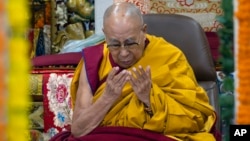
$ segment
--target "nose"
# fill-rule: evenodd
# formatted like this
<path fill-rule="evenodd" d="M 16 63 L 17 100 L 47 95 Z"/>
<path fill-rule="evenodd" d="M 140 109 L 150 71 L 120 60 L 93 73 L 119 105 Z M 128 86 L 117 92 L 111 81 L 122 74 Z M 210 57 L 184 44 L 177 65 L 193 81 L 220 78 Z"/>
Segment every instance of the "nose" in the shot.
<path fill-rule="evenodd" d="M 121 47 L 120 52 L 120 56 L 125 57 L 129 55 L 129 53 L 128 49 L 124 48 L 126 47 Z"/>

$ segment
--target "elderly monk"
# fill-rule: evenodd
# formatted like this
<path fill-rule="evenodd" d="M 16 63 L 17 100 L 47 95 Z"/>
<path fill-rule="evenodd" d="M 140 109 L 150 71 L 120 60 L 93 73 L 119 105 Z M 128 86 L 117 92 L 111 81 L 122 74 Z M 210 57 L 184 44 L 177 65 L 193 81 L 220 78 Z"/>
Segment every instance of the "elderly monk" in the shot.
<path fill-rule="evenodd" d="M 211 105 L 209 105 L 209 100 L 205 91 L 197 82 L 192 69 L 181 50 L 176 47 L 162 38 L 147 34 L 145 26 L 140 10 L 131 3 L 124 2 L 111 5 L 104 13 L 103 29 L 106 39 L 106 43 L 98 46 L 86 48 L 82 51 L 83 57 L 76 69 L 72 83 L 71 92 L 74 109 L 71 131 L 54 137 L 54 140 L 68 137 L 71 140 L 101 140 L 105 139 L 110 140 L 132 140 L 141 141 L 148 140 L 175 141 L 173 140 L 212 141 L 216 139 L 211 132 L 211 130 L 215 123 L 216 115 Z"/>

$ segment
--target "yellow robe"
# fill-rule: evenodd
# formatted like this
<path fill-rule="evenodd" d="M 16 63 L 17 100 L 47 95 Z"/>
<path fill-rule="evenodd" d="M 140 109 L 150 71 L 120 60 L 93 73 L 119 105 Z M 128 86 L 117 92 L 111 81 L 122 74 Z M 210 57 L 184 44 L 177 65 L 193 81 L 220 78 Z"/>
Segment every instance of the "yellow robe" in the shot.
<path fill-rule="evenodd" d="M 215 140 L 214 136 L 210 133 L 209 133 L 215 121 L 216 117 L 213 107 L 209 104 L 209 100 L 207 95 L 203 88 L 199 86 L 196 80 L 192 69 L 188 63 L 183 53 L 178 48 L 167 42 L 163 38 L 159 38 L 151 35 L 146 35 L 149 42 L 142 57 L 133 67 L 143 66 L 145 68 L 148 64 L 151 68 L 152 86 L 150 97 L 151 106 L 154 114 L 151 118 L 145 111 L 143 103 L 139 101 L 132 89 L 131 85 L 129 83 L 125 85 L 121 98 L 117 101 L 106 115 L 100 126 L 119 126 L 134 127 L 142 129 L 146 129 L 161 133 L 168 136 L 182 140 L 205 141 L 211 141 Z M 103 58 L 98 73 L 100 80 L 107 76 L 112 67 L 109 57 L 109 52 L 105 43 L 104 45 Z M 82 59 L 75 71 L 75 75 L 72 82 L 71 92 L 73 104 L 74 104 L 76 91 L 78 86 L 78 81 L 81 68 L 84 62 Z M 94 93 L 94 101 L 96 101 L 103 93 L 106 83 L 104 82 Z M 131 68 L 126 69 L 131 71 Z"/>

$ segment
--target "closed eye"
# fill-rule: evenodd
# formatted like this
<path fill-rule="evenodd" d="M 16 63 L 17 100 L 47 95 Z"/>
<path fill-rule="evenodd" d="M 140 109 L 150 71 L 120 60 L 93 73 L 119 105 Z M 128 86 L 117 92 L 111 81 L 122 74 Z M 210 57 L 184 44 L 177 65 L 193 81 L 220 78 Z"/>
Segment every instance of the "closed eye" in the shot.
<path fill-rule="evenodd" d="M 122 45 L 119 44 L 109 44 L 111 45 L 107 45 L 107 47 L 118 48 Z"/>
<path fill-rule="evenodd" d="M 134 42 L 132 43 L 128 43 L 124 45 L 126 46 L 138 45 L 138 43 Z"/>

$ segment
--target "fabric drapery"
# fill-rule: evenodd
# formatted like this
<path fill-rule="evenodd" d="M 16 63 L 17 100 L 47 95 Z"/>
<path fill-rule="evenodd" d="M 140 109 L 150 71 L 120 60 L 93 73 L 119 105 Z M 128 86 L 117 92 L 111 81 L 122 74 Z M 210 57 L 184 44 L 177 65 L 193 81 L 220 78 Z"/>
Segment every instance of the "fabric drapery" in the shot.
<path fill-rule="evenodd" d="M 193 72 L 184 55 L 178 48 L 167 42 L 163 38 L 159 38 L 151 35 L 147 35 L 149 43 L 145 49 L 144 54 L 140 60 L 137 63 L 127 70 L 131 71 L 132 67 L 137 67 L 140 65 L 144 68 L 149 65 L 151 67 L 152 85 L 150 96 L 151 105 L 154 115 L 151 117 L 145 112 L 143 103 L 139 101 L 132 89 L 131 85 L 128 82 L 123 89 L 122 95 L 112 107 L 105 117 L 100 126 L 120 126 L 131 127 L 153 131 L 169 136 L 174 136 L 180 139 L 187 138 L 191 140 L 215 140 L 212 134 L 209 133 L 215 122 L 216 117 L 213 109 L 211 105 L 209 105 L 209 100 L 204 89 L 198 85 Z M 99 80 L 95 82 L 98 86 L 94 94 L 94 103 L 103 93 L 106 83 L 99 83 L 106 78 L 109 72 L 114 66 L 109 58 L 109 51 L 105 43 L 104 46 L 98 48 L 103 49 L 102 55 L 95 54 L 96 59 L 100 64 L 98 69 L 91 69 L 96 71 Z M 78 81 L 81 67 L 84 64 L 86 68 L 93 63 L 93 57 L 88 58 L 83 54 L 84 61 L 81 60 L 73 78 L 71 91 L 73 104 L 75 100 L 75 94 L 78 86 L 76 85 Z M 95 74 L 92 72 L 87 72 L 91 70 L 86 69 L 86 74 Z M 91 76 L 88 75 L 89 82 L 91 82 Z"/>

